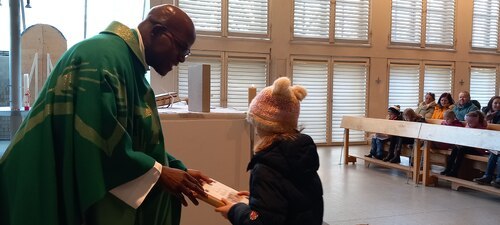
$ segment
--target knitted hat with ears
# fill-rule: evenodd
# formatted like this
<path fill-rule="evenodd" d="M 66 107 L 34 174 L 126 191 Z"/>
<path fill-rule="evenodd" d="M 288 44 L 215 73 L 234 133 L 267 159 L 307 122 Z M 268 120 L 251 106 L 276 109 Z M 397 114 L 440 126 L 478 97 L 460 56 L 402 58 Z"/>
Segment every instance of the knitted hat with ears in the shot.
<path fill-rule="evenodd" d="M 286 133 L 297 129 L 300 110 L 300 102 L 308 94 L 304 87 L 297 85 L 291 86 L 291 81 L 286 77 L 281 77 L 274 81 L 273 85 L 265 88 L 254 98 L 250 104 L 246 119 L 257 128 L 272 133 Z"/>

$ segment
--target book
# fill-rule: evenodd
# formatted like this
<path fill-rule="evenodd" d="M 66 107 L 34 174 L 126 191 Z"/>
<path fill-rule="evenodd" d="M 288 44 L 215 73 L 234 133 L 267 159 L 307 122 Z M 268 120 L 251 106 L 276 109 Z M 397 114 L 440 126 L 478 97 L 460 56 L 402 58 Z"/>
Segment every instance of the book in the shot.
<path fill-rule="evenodd" d="M 226 185 L 215 180 L 209 184 L 204 182 L 203 187 L 208 197 L 196 195 L 197 198 L 204 201 L 209 204 L 215 207 L 220 207 L 226 205 L 222 201 L 223 198 L 235 204 L 241 202 L 247 204 L 249 204 L 248 196 L 238 195 L 238 191 Z"/>

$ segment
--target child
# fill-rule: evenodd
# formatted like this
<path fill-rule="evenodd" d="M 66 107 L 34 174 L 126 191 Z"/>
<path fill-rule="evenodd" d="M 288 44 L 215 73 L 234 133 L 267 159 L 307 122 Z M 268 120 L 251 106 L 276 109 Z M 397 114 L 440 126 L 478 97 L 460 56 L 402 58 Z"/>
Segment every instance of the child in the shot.
<path fill-rule="evenodd" d="M 390 159 L 386 160 L 392 163 L 399 163 L 401 162 L 400 155 L 404 144 L 408 144 L 412 145 L 414 143 L 414 139 L 412 138 L 402 137 L 396 136 L 392 136 L 390 142 L 391 140 L 391 144 L 389 150 L 389 157 Z M 404 121 L 413 122 L 425 122 L 425 120 L 422 116 L 417 114 L 412 108 L 409 108 L 405 109 L 402 115 L 403 115 L 403 119 Z M 390 157 L 391 155 L 393 157 L 391 158 Z"/>
<path fill-rule="evenodd" d="M 247 116 L 247 120 L 253 125 L 260 140 L 254 149 L 255 153 L 248 166 L 248 170 L 251 170 L 249 199 L 249 205 L 242 203 L 233 204 L 223 199 L 227 205 L 214 209 L 219 212 L 234 225 L 249 224 L 297 225 L 302 224 L 321 225 L 323 217 L 323 194 L 321 181 L 317 171 L 319 167 L 319 160 L 315 144 L 310 136 L 301 133 L 297 130 L 297 126 L 300 109 L 300 102 L 307 94 L 305 88 L 298 86 L 291 86 L 290 80 L 284 76 L 275 81 L 273 85 L 263 89 L 251 102 Z"/>
<path fill-rule="evenodd" d="M 459 169 L 465 155 L 466 154 L 472 154 L 479 155 L 484 153 L 474 148 L 465 146 L 460 146 L 456 145 L 458 146 L 453 147 L 451 155 L 448 158 L 446 168 L 445 170 L 441 172 L 441 175 L 444 175 L 456 177 L 458 175 Z M 476 110 L 470 112 L 466 114 L 465 118 L 466 122 L 466 128 L 486 129 L 487 125 L 484 115 L 480 110 Z"/>
<path fill-rule="evenodd" d="M 388 135 L 376 133 L 372 138 L 370 154 L 364 156 L 370 158 L 374 157 L 377 159 L 383 159 L 384 146 L 385 142 L 389 139 Z M 395 105 L 397 106 L 392 106 L 388 108 L 388 112 L 387 119 L 392 120 L 401 120 L 401 114 L 399 111 L 399 105 Z"/>
<path fill-rule="evenodd" d="M 383 161 L 390 161 L 394 158 L 394 149 L 395 149 L 400 137 L 398 136 L 396 136 L 392 135 L 394 136 L 389 136 L 389 140 L 390 142 L 388 154 L 384 159 L 383 157 Z M 400 107 L 399 105 L 395 105 L 388 108 L 389 115 L 390 115 L 389 119 L 396 120 L 402 120 L 402 114 L 400 111 Z"/>
<path fill-rule="evenodd" d="M 464 125 L 457 119 L 455 114 L 454 111 L 450 110 L 448 110 L 444 112 L 443 119 L 444 119 L 441 123 L 441 125 L 451 126 L 464 127 Z M 437 142 L 432 142 L 432 147 L 435 149 L 449 149 L 453 147 L 453 145 L 445 143 Z"/>

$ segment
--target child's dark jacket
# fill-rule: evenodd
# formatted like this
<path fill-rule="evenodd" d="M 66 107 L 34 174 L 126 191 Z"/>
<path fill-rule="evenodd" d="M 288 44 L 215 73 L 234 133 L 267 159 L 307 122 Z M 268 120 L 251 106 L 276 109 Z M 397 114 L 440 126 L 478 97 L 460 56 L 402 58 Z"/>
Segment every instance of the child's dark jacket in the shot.
<path fill-rule="evenodd" d="M 250 180 L 250 201 L 249 205 L 241 203 L 234 205 L 228 213 L 228 218 L 233 225 L 253 224 L 276 225 L 286 224 L 287 225 L 321 225 L 323 216 L 323 194 L 321 181 L 317 173 L 319 166 L 319 161 L 316 146 L 310 136 L 301 133 L 296 140 L 290 141 L 277 141 L 267 148 L 258 152 L 252 159 L 248 166 L 248 170 L 252 170 Z"/>

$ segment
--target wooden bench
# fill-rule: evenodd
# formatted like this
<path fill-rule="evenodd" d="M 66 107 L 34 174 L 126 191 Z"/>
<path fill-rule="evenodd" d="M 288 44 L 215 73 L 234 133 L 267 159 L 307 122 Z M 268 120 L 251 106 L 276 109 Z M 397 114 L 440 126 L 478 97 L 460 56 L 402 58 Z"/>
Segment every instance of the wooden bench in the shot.
<path fill-rule="evenodd" d="M 421 123 L 400 121 L 391 120 L 360 117 L 348 116 L 343 116 L 340 127 L 344 128 L 345 130 L 344 134 L 343 161 L 345 165 L 356 162 L 357 158 L 362 159 L 366 162 L 371 163 L 385 167 L 397 169 L 408 172 L 409 176 L 412 176 L 414 183 L 419 183 L 421 152 L 416 150 L 421 148 L 421 143 L 418 137 L 421 125 Z M 349 155 L 349 129 L 377 133 L 401 136 L 401 137 L 414 138 L 415 142 L 413 146 L 413 166 L 408 165 L 408 166 L 396 163 L 391 163 L 376 159 L 367 157 L 363 155 Z"/>
<path fill-rule="evenodd" d="M 420 128 L 419 138 L 423 140 L 447 143 L 478 148 L 483 149 L 500 151 L 500 125 L 490 124 L 487 129 L 477 129 L 465 128 L 425 123 Z M 441 179 L 450 181 L 453 189 L 457 190 L 460 187 L 465 187 L 482 191 L 484 191 L 500 195 L 500 189 L 495 188 L 488 185 L 479 185 L 471 181 L 454 177 L 444 176 L 438 174 L 432 173 L 430 169 L 431 163 L 430 157 L 431 153 L 431 147 L 428 143 L 424 148 L 423 157 L 423 184 L 428 186 L 437 184 L 437 179 Z M 481 156 L 466 155 L 466 158 L 477 161 L 483 162 L 487 162 L 487 157 Z"/>
<path fill-rule="evenodd" d="M 486 170 L 486 166 L 488 161 L 488 155 L 479 155 L 465 154 L 465 161 L 462 167 L 461 171 L 466 173 L 461 173 L 462 176 L 467 177 L 471 179 L 478 176 L 477 172 L 475 173 L 469 170 L 473 169 L 484 172 Z M 447 157 L 451 154 L 451 149 L 439 149 L 435 147 L 437 146 L 430 144 L 433 142 L 428 141 L 431 147 L 429 156 L 430 158 L 430 164 L 435 165 L 446 166 Z M 426 119 L 426 123 L 432 124 L 436 124 L 440 125 L 443 120 L 439 119 Z M 500 125 L 496 124 L 489 124 L 487 129 L 494 130 L 500 130 Z M 465 127 L 466 122 L 462 120 L 462 123 Z"/>
<path fill-rule="evenodd" d="M 472 147 L 491 150 L 496 150 L 500 151 L 500 125 L 490 124 L 487 129 L 474 129 L 440 125 L 441 120 L 427 121 L 430 123 L 421 123 L 411 122 L 348 116 L 344 116 L 341 123 L 341 127 L 345 129 L 344 136 L 344 166 L 350 162 L 355 163 L 357 159 L 362 159 L 367 162 L 390 168 L 393 168 L 409 172 L 416 184 L 421 181 L 424 185 L 428 186 L 437 184 L 437 178 L 450 181 L 453 189 L 464 187 L 497 194 L 500 194 L 500 190 L 488 185 L 478 185 L 471 181 L 453 177 L 449 177 L 431 173 L 430 168 L 431 164 L 431 149 L 430 144 L 425 144 L 423 151 L 421 148 L 423 141 L 432 142 L 440 142 Z M 413 150 L 413 166 L 407 166 L 399 164 L 389 163 L 379 160 L 357 155 L 349 155 L 349 130 L 356 130 L 394 135 L 416 139 Z M 487 157 L 474 155 L 466 155 L 465 158 L 485 164 Z M 432 150 L 433 152 L 443 154 L 445 157 L 451 151 L 436 150 Z M 422 171 L 420 171 L 420 164 L 423 155 Z"/>

